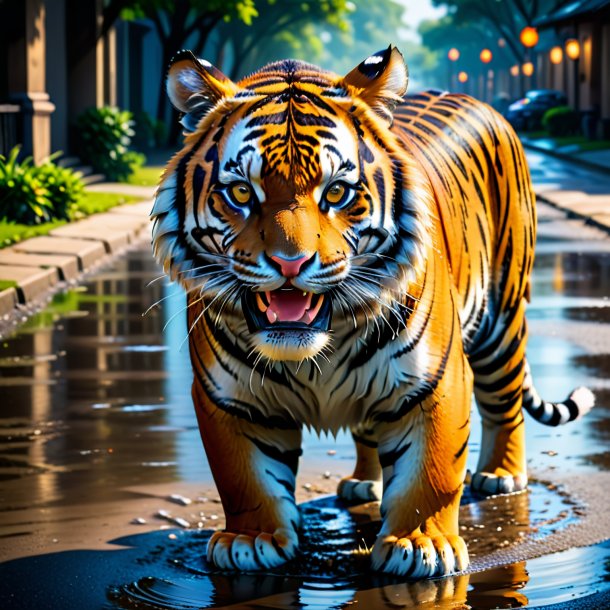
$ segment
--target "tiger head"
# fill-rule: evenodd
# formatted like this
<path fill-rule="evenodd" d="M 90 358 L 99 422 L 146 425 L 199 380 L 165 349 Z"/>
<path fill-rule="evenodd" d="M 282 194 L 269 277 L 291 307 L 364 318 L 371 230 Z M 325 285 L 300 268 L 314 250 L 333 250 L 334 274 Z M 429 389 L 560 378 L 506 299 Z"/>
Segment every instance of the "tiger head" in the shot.
<path fill-rule="evenodd" d="M 273 63 L 235 84 L 210 64 L 185 51 L 174 59 L 168 72 L 167 90 L 172 103 L 184 114 L 181 122 L 186 129 L 184 147 L 169 163 L 158 190 L 152 214 L 154 253 L 168 274 L 208 307 L 246 321 L 248 340 L 254 352 L 271 360 L 301 360 L 314 357 L 330 345 L 332 332 L 352 324 L 366 331 L 391 316 L 400 317 L 409 282 L 421 262 L 427 227 L 428 194 L 421 176 L 391 129 L 394 109 L 407 90 L 408 73 L 401 54 L 393 47 L 372 55 L 343 78 L 294 59 Z"/>

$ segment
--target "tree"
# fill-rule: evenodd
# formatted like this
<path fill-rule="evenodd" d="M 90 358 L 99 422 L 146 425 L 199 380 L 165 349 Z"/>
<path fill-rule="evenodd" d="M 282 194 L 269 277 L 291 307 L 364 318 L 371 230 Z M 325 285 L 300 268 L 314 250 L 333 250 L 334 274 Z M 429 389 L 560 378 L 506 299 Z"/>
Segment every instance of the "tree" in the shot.
<path fill-rule="evenodd" d="M 195 51 L 201 51 L 214 28 L 223 20 L 237 20 L 249 25 L 257 15 L 254 0 L 110 0 L 104 10 L 104 22 L 102 28 L 102 35 L 109 29 L 119 16 L 123 19 L 149 18 L 153 23 L 162 47 L 162 65 L 167 66 L 176 52 L 185 47 L 187 42 L 192 36 L 196 36 Z M 160 85 L 157 107 L 157 120 L 162 121 L 166 119 L 168 104 L 164 89 Z M 165 78 L 165 67 L 161 72 L 161 78 Z"/>
<path fill-rule="evenodd" d="M 272 60 L 288 56 L 313 60 L 320 50 L 320 41 L 315 35 L 315 28 L 319 26 L 338 31 L 347 29 L 346 17 L 349 13 L 352 3 L 347 0 L 257 0 L 256 4 L 257 16 L 249 22 L 242 20 L 231 20 L 220 23 L 218 28 L 216 62 L 231 78 L 236 79 Z"/>
<path fill-rule="evenodd" d="M 432 0 L 433 6 L 447 6 L 451 26 L 459 26 L 463 28 L 473 28 L 471 33 L 475 34 L 491 30 L 492 35 L 496 38 L 500 37 L 504 39 L 513 56 L 513 60 L 522 63 L 526 57 L 526 51 L 519 39 L 521 30 L 526 26 L 531 26 L 536 19 L 551 12 L 572 0 L 499 0 L 495 1 L 483 0 Z M 447 31 L 448 23 L 440 23 L 441 28 Z"/>

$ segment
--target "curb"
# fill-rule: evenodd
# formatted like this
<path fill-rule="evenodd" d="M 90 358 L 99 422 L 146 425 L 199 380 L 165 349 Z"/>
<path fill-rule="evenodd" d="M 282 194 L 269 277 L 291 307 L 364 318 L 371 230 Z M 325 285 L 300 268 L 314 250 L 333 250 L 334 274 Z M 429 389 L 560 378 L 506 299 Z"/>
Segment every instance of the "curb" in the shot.
<path fill-rule="evenodd" d="M 580 212 L 573 208 L 557 201 L 542 193 L 535 192 L 537 200 L 539 200 L 565 213 L 567 217 L 583 221 L 585 224 L 590 225 L 602 230 L 610 235 L 610 208 L 606 214 L 600 214 L 600 216 L 606 216 L 606 219 L 598 219 L 591 215 Z"/>
<path fill-rule="evenodd" d="M 554 150 L 541 147 L 519 138 L 524 148 L 554 157 L 561 160 L 581 166 L 586 169 L 602 173 L 607 177 L 610 173 L 610 167 L 605 166 L 582 159 L 577 156 L 571 156 Z"/>
<path fill-rule="evenodd" d="M 15 285 L 0 291 L 0 337 L 4 336 L 18 323 L 47 305 L 53 295 L 78 283 L 87 275 L 105 265 L 146 238 L 150 239 L 150 225 L 149 216 L 152 205 L 151 199 L 135 203 L 119 205 L 107 211 L 55 229 L 47 235 L 32 238 L 0 250 L 0 278 Z"/>

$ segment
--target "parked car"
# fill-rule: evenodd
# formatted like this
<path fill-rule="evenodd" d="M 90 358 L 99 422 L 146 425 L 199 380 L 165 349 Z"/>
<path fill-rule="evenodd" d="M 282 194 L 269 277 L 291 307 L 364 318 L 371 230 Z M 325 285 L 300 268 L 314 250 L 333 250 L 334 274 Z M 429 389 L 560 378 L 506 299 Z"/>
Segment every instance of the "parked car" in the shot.
<path fill-rule="evenodd" d="M 541 120 L 546 111 L 553 107 L 567 105 L 567 98 L 563 92 L 549 89 L 541 89 L 528 91 L 523 98 L 516 101 L 509 105 L 508 109 L 505 116 L 514 128 L 518 130 L 533 130 L 541 128 Z"/>

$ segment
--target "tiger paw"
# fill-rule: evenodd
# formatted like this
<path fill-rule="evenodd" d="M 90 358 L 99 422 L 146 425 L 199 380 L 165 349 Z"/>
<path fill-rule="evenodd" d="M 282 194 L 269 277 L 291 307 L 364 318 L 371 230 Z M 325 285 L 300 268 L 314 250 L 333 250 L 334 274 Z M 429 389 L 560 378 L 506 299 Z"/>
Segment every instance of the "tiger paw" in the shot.
<path fill-rule="evenodd" d="M 351 502 L 357 501 L 361 502 L 380 501 L 382 494 L 382 481 L 362 480 L 351 478 L 345 478 L 340 481 L 337 490 L 337 495 L 342 499 Z"/>
<path fill-rule="evenodd" d="M 374 570 L 390 574 L 416 579 L 421 579 L 448 575 L 457 572 L 463 571 L 469 564 L 468 552 L 465 543 L 461 537 L 456 535 L 445 536 L 441 535 L 432 537 L 424 535 L 410 536 L 400 538 L 391 535 L 377 538 L 372 551 L 372 566 Z"/>
<path fill-rule="evenodd" d="M 516 475 L 486 472 L 477 472 L 471 475 L 470 486 L 472 491 L 482 495 L 493 495 L 508 494 L 521 491 L 527 488 L 528 479 L 526 474 L 520 474 Z"/>
<path fill-rule="evenodd" d="M 209 540 L 207 548 L 207 561 L 223 570 L 246 572 L 263 570 L 275 567 L 286 562 L 295 556 L 298 546 L 298 539 L 296 533 L 289 529 L 279 528 L 272 534 L 264 532 L 254 537 L 246 534 L 237 534 L 229 532 L 215 532 Z"/>

